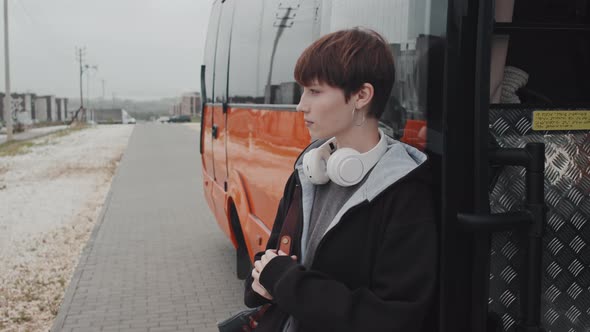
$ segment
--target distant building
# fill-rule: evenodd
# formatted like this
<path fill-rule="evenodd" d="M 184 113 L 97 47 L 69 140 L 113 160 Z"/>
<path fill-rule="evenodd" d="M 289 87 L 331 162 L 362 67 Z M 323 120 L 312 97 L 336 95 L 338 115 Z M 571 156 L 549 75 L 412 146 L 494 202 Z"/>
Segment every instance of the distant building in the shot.
<path fill-rule="evenodd" d="M 11 106 L 13 121 L 18 124 L 25 125 L 23 126 L 28 127 L 33 124 L 33 116 L 34 106 L 33 101 L 36 95 L 29 93 L 20 94 L 16 93 L 11 93 Z M 0 118 L 4 123 L 4 101 L 6 96 L 4 93 L 0 93 L 0 98 L 1 102 L 0 109 Z"/>
<path fill-rule="evenodd" d="M 56 108 L 57 108 L 55 96 L 51 95 L 45 96 L 38 96 L 35 100 L 35 118 L 36 122 L 49 122 L 58 121 Z"/>
<path fill-rule="evenodd" d="M 68 98 L 56 98 L 55 100 L 56 104 L 57 120 L 60 121 L 65 121 L 69 120 L 68 103 Z"/>
<path fill-rule="evenodd" d="M 69 119 L 68 112 L 68 98 L 57 98 L 51 95 L 39 96 L 33 93 L 12 93 L 11 96 L 13 119 L 15 124 L 23 125 L 25 129 L 37 123 L 50 122 L 63 122 Z M 4 102 L 5 94 L 0 92 L 0 120 L 4 122 Z"/>
<path fill-rule="evenodd" d="M 183 115 L 196 116 L 200 114 L 201 100 L 200 93 L 196 92 L 192 93 L 183 94 L 179 103 L 173 105 L 170 111 L 170 115 Z"/>

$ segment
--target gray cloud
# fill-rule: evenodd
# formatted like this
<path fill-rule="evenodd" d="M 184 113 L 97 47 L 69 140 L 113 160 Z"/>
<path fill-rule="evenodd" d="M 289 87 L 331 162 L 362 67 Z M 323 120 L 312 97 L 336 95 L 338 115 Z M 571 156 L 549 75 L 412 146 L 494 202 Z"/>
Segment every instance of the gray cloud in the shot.
<path fill-rule="evenodd" d="M 212 1 L 207 0 L 9 0 L 12 90 L 16 92 L 28 91 L 40 94 L 54 94 L 60 96 L 75 97 L 79 95 L 78 66 L 75 55 L 75 46 L 86 46 L 88 64 L 99 66 L 99 71 L 91 74 L 91 97 L 99 97 L 102 93 L 102 78 L 106 81 L 106 98 L 114 93 L 119 97 L 149 98 L 154 97 L 175 96 L 188 91 L 198 91 L 200 87 L 200 69 L 208 19 Z M 2 50 L 0 74 L 4 77 L 4 54 Z"/>

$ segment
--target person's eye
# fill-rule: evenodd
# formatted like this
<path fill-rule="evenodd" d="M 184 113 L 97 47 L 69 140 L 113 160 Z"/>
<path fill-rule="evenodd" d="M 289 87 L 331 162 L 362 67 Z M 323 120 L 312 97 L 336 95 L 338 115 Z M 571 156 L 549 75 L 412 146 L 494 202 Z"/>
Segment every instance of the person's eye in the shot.
<path fill-rule="evenodd" d="M 312 95 L 315 95 L 320 93 L 320 91 L 315 89 L 311 89 L 309 90 Z"/>

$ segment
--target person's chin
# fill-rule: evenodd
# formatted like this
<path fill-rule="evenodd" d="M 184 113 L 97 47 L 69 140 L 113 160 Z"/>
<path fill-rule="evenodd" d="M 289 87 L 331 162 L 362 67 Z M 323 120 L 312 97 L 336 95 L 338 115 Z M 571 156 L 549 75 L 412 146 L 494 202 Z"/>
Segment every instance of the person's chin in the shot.
<path fill-rule="evenodd" d="M 315 140 L 319 140 L 323 139 L 332 138 L 327 136 L 321 133 L 312 131 L 313 130 L 309 130 L 309 133 L 312 141 Z"/>
<path fill-rule="evenodd" d="M 308 131 L 310 136 L 312 140 L 316 140 L 316 139 L 320 138 L 321 135 L 318 134 L 320 134 L 317 130 L 313 129 L 310 127 L 308 127 Z"/>

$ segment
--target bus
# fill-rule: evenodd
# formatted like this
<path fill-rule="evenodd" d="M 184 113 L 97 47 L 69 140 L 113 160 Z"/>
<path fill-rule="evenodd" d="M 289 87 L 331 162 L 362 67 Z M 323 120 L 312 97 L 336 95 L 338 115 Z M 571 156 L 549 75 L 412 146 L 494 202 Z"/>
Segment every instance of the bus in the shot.
<path fill-rule="evenodd" d="M 300 152 L 311 142 L 301 114 L 295 111 L 302 91 L 292 76 L 296 60 L 305 47 L 321 36 L 340 29 L 358 26 L 375 29 L 388 40 L 396 62 L 396 82 L 379 126 L 387 135 L 423 150 L 432 160 L 436 191 L 440 242 L 438 304 L 438 331 L 590 331 L 590 97 L 590 1 L 586 0 L 262 0 L 215 0 L 211 12 L 201 73 L 202 113 L 200 147 L 205 198 L 220 228 L 235 247 L 237 276 L 243 278 L 249 273 L 252 256 L 265 248 L 284 185 Z"/>

